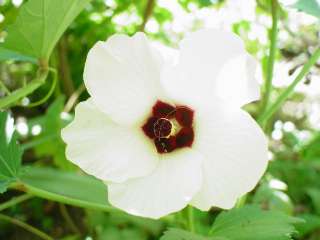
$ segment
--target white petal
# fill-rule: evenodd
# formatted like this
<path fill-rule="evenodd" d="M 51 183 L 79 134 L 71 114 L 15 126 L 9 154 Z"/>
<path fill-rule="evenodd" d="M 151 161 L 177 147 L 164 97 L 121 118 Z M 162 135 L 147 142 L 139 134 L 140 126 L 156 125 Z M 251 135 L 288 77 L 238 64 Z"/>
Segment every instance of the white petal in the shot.
<path fill-rule="evenodd" d="M 229 60 L 222 68 L 219 73 L 214 89 L 214 94 L 224 100 L 236 106 L 240 107 L 246 104 L 259 99 L 260 97 L 260 87 L 256 77 L 256 71 L 258 66 L 257 62 L 251 55 L 247 54 L 243 54 Z"/>
<path fill-rule="evenodd" d="M 112 36 L 105 42 L 97 42 L 95 46 L 90 50 L 88 54 L 84 72 L 84 78 L 85 84 L 96 106 L 106 113 L 115 121 L 122 124 L 131 125 L 144 118 L 161 94 L 160 77 L 160 72 L 162 65 L 162 57 L 149 45 L 148 41 L 143 33 L 136 33 L 133 37 L 117 34 Z"/>
<path fill-rule="evenodd" d="M 268 162 L 267 151 L 267 141 L 261 129 L 249 114 L 240 109 L 229 107 L 226 105 L 222 105 L 216 108 L 212 111 L 202 112 L 198 112 L 196 120 L 195 139 L 194 148 L 202 153 L 205 157 L 203 164 L 203 185 L 201 190 L 195 197 L 192 202 L 194 206 L 202 210 L 208 210 L 210 207 L 215 206 L 228 209 L 233 207 L 237 199 L 254 188 L 265 171 Z"/>
<path fill-rule="evenodd" d="M 202 178 L 201 168 L 202 156 L 190 149 L 185 149 L 167 154 L 163 154 L 159 164 L 155 171 L 150 175 L 146 177 L 130 180 L 124 183 L 118 184 L 108 184 L 108 197 L 111 204 L 131 214 L 156 219 L 171 213 L 183 209 L 189 202 L 201 186 Z"/>
<path fill-rule="evenodd" d="M 72 123 L 62 130 L 62 139 L 67 143 L 66 154 L 67 158 L 86 172 L 105 181 L 122 182 L 130 178 L 145 176 L 154 170 L 158 163 L 158 155 L 151 141 L 145 137 L 140 129 L 135 130 L 130 128 L 125 128 L 114 123 L 103 113 L 98 110 L 92 103 L 91 99 L 81 103 L 76 107 L 75 118 Z"/>
<path fill-rule="evenodd" d="M 193 106 L 198 106 L 213 100 L 217 97 L 221 97 L 225 92 L 229 98 L 230 94 L 234 99 L 240 99 L 240 105 L 257 99 L 259 92 L 259 86 L 256 79 L 254 78 L 255 66 L 253 59 L 249 57 L 242 42 L 239 37 L 234 34 L 218 30 L 211 29 L 209 30 L 201 30 L 190 34 L 181 42 L 180 46 L 181 52 L 179 62 L 176 66 L 169 66 L 164 69 L 162 76 L 162 81 L 168 94 L 173 98 Z M 229 75 L 225 73 L 226 69 Z M 241 88 L 236 87 L 241 86 Z"/>

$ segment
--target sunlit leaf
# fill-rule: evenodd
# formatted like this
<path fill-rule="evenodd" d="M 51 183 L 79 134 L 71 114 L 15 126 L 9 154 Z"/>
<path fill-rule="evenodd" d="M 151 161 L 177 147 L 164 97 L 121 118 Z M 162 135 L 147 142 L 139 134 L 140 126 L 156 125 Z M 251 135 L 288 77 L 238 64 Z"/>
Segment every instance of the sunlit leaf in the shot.
<path fill-rule="evenodd" d="M 63 33 L 73 20 L 87 4 L 91 0 L 65 0 L 61 1 L 43 0 L 30 0 L 23 5 L 14 24 L 10 25 L 7 30 L 8 35 L 2 47 L 19 54 L 22 56 L 27 56 L 39 59 L 48 59 L 55 45 Z"/>
<path fill-rule="evenodd" d="M 13 121 L 7 112 L 0 112 L 0 193 L 4 192 L 7 188 L 10 183 L 14 181 L 19 176 L 21 161 L 22 153 L 23 153 L 16 139 L 16 135 L 14 134 L 14 130 Z"/>
<path fill-rule="evenodd" d="M 226 0 L 179 0 L 179 2 L 185 9 L 189 10 L 188 7 L 190 3 L 197 5 L 200 8 L 207 7 L 212 5 L 216 5 L 217 7 L 222 5 L 225 1 Z"/>
<path fill-rule="evenodd" d="M 292 235 L 296 232 L 293 224 L 301 222 L 303 220 L 289 216 L 277 211 L 264 211 L 256 207 L 250 206 L 237 209 L 233 209 L 229 211 L 220 214 L 215 221 L 211 232 L 213 236 L 225 237 L 234 240 L 268 240 L 272 239 L 277 240 L 290 240 Z"/>
<path fill-rule="evenodd" d="M 298 0 L 294 5 L 294 7 L 301 11 L 302 11 L 306 13 L 314 16 L 320 18 L 320 1 L 318 0 Z"/>

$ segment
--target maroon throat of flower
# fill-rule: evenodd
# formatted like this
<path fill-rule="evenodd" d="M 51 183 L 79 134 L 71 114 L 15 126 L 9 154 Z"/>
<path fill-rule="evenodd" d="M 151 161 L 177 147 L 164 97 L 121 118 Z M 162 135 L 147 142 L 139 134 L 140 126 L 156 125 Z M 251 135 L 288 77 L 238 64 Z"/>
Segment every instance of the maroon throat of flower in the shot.
<path fill-rule="evenodd" d="M 151 115 L 146 121 L 142 127 L 142 129 L 146 136 L 151 139 L 154 143 L 158 153 L 162 154 L 171 152 L 177 149 L 187 147 L 191 147 L 193 143 L 194 139 L 193 120 L 194 115 L 194 111 L 188 107 L 184 106 L 175 106 L 165 103 L 161 101 L 157 101 L 155 105 L 153 106 Z"/>

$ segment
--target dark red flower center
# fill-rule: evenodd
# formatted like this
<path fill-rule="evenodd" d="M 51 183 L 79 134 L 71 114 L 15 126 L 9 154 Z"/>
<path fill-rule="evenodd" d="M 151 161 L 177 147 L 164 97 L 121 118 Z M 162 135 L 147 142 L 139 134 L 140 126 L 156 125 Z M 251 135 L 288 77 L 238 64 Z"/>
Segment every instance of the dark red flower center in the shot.
<path fill-rule="evenodd" d="M 169 119 L 163 118 L 159 118 L 154 124 L 154 134 L 156 138 L 165 138 L 169 136 L 170 136 L 172 128 L 172 124 Z"/>
<path fill-rule="evenodd" d="M 154 143 L 158 153 L 166 153 L 171 152 L 177 149 L 185 147 L 191 147 L 193 143 L 194 138 L 193 123 L 194 111 L 188 107 L 184 106 L 175 106 L 165 103 L 161 101 L 157 101 L 155 105 L 153 106 L 151 115 L 146 121 L 142 127 L 142 129 L 146 136 L 151 139 Z"/>

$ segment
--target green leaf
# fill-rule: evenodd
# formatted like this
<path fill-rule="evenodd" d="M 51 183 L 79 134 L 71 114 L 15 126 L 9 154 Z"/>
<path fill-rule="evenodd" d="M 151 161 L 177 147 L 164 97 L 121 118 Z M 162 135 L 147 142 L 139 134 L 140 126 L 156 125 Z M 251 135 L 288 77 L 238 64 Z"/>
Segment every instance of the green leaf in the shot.
<path fill-rule="evenodd" d="M 36 63 L 36 59 L 31 57 L 25 56 L 16 52 L 6 49 L 2 47 L 0 47 L 0 61 L 12 60 L 19 61 L 27 61 L 31 62 Z"/>
<path fill-rule="evenodd" d="M 17 142 L 16 136 L 14 133 L 14 129 L 13 120 L 7 112 L 0 112 L 0 193 L 3 193 L 7 188 L 10 183 L 16 180 L 19 174 L 20 170 L 22 154 L 23 152 Z"/>
<path fill-rule="evenodd" d="M 0 180 L 0 193 L 2 193 L 6 192 L 8 187 L 11 183 L 15 181 L 15 179 L 9 178 L 11 179 L 4 180 Z"/>
<path fill-rule="evenodd" d="M 179 229 L 172 228 L 167 231 L 164 234 L 160 239 L 161 240 L 230 240 L 224 237 L 207 237 L 195 234 L 181 229 Z"/>
<path fill-rule="evenodd" d="M 299 232 L 299 236 L 302 237 L 311 233 L 317 230 L 320 230 L 320 216 L 315 215 L 311 214 L 304 214 L 299 216 L 299 218 L 303 219 L 305 222 L 306 223 L 297 224 L 296 227 Z"/>
<path fill-rule="evenodd" d="M 63 33 L 74 19 L 91 0 L 65 0 L 61 1 L 43 0 L 28 0 L 21 8 L 15 22 L 7 28 L 8 35 L 2 46 L 8 50 L 18 53 L 22 56 L 26 56 L 48 60 L 49 57 L 55 45 Z"/>
<path fill-rule="evenodd" d="M 113 240 L 121 240 L 125 239 L 136 240 L 148 240 L 148 237 L 146 233 L 144 232 L 139 231 L 139 229 L 137 228 L 126 228 L 122 229 L 117 226 L 108 226 L 107 228 L 103 229 L 101 233 L 98 234 L 97 240 L 104 240 L 108 239 Z"/>
<path fill-rule="evenodd" d="M 298 9 L 299 10 L 316 17 L 319 18 L 320 18 L 320 1 L 318 0 L 298 0 L 294 5 L 293 7 Z"/>
<path fill-rule="evenodd" d="M 272 187 L 269 180 L 267 181 L 260 184 L 260 185 L 255 192 L 252 201 L 254 204 L 258 204 L 269 210 L 276 210 L 284 212 L 284 213 L 289 215 L 293 213 L 294 209 L 293 203 L 292 202 L 289 196 L 284 192 L 279 190 Z M 275 179 L 269 179 L 274 181 Z"/>
<path fill-rule="evenodd" d="M 102 211 L 90 210 L 86 210 L 87 221 L 88 223 L 88 227 L 94 228 L 98 230 L 96 233 L 97 235 L 97 239 L 114 239 L 110 237 L 103 237 L 106 231 L 103 231 L 108 229 L 108 232 L 111 228 L 115 228 L 118 230 L 116 234 L 118 238 L 123 239 L 133 239 L 128 237 L 124 236 L 126 233 L 122 231 L 123 229 L 117 226 L 128 226 L 126 230 L 137 230 L 144 235 L 139 237 L 140 240 L 145 238 L 149 240 L 148 235 L 150 236 L 157 237 L 163 231 L 164 223 L 161 221 L 139 217 L 123 213 L 110 213 L 106 214 Z"/>
<path fill-rule="evenodd" d="M 241 208 L 229 210 L 231 211 L 221 213 L 216 219 L 211 230 L 212 236 L 223 237 L 229 238 L 233 240 L 287 240 L 291 239 L 292 234 L 296 232 L 293 224 L 301 222 L 303 220 L 289 216 L 277 211 L 264 211 L 256 207 L 250 206 Z"/>
<path fill-rule="evenodd" d="M 320 188 L 320 175 L 318 169 L 313 165 L 311 161 L 283 161 L 282 159 L 278 159 L 271 162 L 269 167 L 270 173 L 279 179 L 287 183 L 289 196 L 297 202 L 303 201 L 306 197 L 306 190 L 312 188 Z"/>
<path fill-rule="evenodd" d="M 312 201 L 314 207 L 317 213 L 320 215 L 320 190 L 315 188 L 312 188 L 307 190 L 307 193 L 310 197 Z"/>
<path fill-rule="evenodd" d="M 59 97 L 51 104 L 47 110 L 46 114 L 40 117 L 33 119 L 29 120 L 29 128 L 31 129 L 36 126 L 41 126 L 41 133 L 36 136 L 32 136 L 31 141 L 25 144 L 24 147 L 29 148 L 34 147 L 35 154 L 39 158 L 48 157 L 52 157 L 55 165 L 62 169 L 67 170 L 71 170 L 76 168 L 71 162 L 66 159 L 65 152 L 65 144 L 62 140 L 60 134 L 63 127 L 67 125 L 71 120 L 71 116 L 65 113 L 65 117 L 61 117 L 63 112 L 64 104 L 64 97 Z M 32 145 L 35 144 L 35 146 Z"/>
<path fill-rule="evenodd" d="M 107 187 L 100 181 L 90 176 L 84 175 L 79 175 L 72 172 L 64 172 L 60 170 L 50 168 L 30 167 L 32 166 L 22 169 L 24 170 L 20 177 L 21 182 L 28 192 L 42 198 L 81 207 L 96 209 L 104 211 L 118 211 L 107 203 Z"/>
<path fill-rule="evenodd" d="M 78 235 L 70 235 L 66 236 L 64 236 L 64 237 L 60 239 L 62 240 L 79 240 L 82 238 Z"/>

